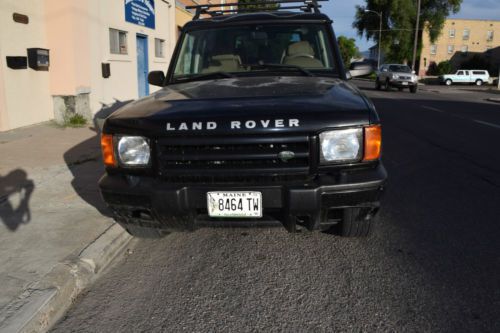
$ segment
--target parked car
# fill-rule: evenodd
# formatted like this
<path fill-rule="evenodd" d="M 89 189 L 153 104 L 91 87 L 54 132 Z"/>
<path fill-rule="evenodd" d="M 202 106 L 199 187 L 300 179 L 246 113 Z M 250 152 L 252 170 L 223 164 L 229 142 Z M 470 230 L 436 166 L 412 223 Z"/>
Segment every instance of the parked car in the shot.
<path fill-rule="evenodd" d="M 263 226 L 280 222 L 290 232 L 328 230 L 343 236 L 367 236 L 380 206 L 380 201 L 387 175 L 381 159 L 381 124 L 373 103 L 348 80 L 330 18 L 319 11 L 316 1 L 299 0 L 301 11 L 291 12 L 273 9 L 262 12 L 243 9 L 220 11 L 221 4 L 195 5 L 195 18 L 184 26 L 166 76 L 163 71 L 152 71 L 148 77 L 149 83 L 162 88 L 152 95 L 128 104 L 108 117 L 104 123 L 101 141 L 106 172 L 99 182 L 100 190 L 114 217 L 130 234 L 140 237 L 161 237 L 171 231 L 188 230 L 210 226 Z"/>
<path fill-rule="evenodd" d="M 442 75 L 438 77 L 442 84 L 447 84 L 445 85 L 450 86 L 453 84 L 475 84 L 479 86 L 483 85 L 485 83 L 492 84 L 492 80 L 487 70 L 459 70 L 454 74 Z"/>
<path fill-rule="evenodd" d="M 411 93 L 416 93 L 418 88 L 418 76 L 414 73 L 409 66 L 401 64 L 383 64 L 377 72 L 376 83 L 376 89 L 379 90 L 382 88 L 385 90 L 390 90 L 391 87 L 395 87 L 401 91 L 407 87 Z"/>

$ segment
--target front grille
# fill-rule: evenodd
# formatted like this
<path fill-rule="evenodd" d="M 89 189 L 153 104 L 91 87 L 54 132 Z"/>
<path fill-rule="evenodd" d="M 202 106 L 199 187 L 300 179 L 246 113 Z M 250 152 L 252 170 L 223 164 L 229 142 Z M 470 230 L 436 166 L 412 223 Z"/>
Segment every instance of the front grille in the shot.
<path fill-rule="evenodd" d="M 309 136 L 257 136 L 182 138 L 164 138 L 157 140 L 157 150 L 158 172 L 161 177 L 165 177 L 175 180 L 200 182 L 233 181 L 239 180 L 250 181 L 255 178 L 265 178 L 269 179 L 305 177 L 309 174 L 310 157 Z M 279 152 L 294 152 L 294 157 L 288 160 L 279 157 Z"/>
<path fill-rule="evenodd" d="M 400 76 L 399 78 L 402 80 L 411 80 L 411 77 L 407 76 Z"/>

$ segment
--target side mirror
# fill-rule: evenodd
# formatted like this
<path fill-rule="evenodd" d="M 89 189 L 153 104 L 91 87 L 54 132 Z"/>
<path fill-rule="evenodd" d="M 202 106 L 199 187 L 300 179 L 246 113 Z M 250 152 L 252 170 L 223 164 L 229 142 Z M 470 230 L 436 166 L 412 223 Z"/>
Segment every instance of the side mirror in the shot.
<path fill-rule="evenodd" d="M 165 76 L 163 71 L 153 71 L 148 73 L 148 80 L 149 84 L 157 86 L 162 87 L 164 86 Z"/>
<path fill-rule="evenodd" d="M 388 72 L 388 70 L 389 69 L 385 68 L 381 71 L 384 72 Z"/>

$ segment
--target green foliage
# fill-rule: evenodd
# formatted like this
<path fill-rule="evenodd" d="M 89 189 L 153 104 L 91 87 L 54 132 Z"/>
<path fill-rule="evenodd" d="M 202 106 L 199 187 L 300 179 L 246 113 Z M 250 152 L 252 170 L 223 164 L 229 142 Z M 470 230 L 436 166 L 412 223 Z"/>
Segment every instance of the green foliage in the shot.
<path fill-rule="evenodd" d="M 74 114 L 66 121 L 66 125 L 70 127 L 82 127 L 86 125 L 87 123 L 87 119 L 83 116 L 79 114 Z"/>
<path fill-rule="evenodd" d="M 269 3 L 268 4 L 266 0 L 239 0 L 238 3 L 238 9 L 253 10 L 257 11 L 262 10 L 275 10 L 279 8 L 279 4 L 273 3 Z M 246 3 L 260 3 L 256 5 L 246 5 Z"/>
<path fill-rule="evenodd" d="M 437 76 L 442 75 L 449 74 L 453 72 L 453 67 L 450 61 L 444 61 L 437 64 L 434 62 L 431 63 L 428 69 L 427 74 L 433 76 Z"/>
<path fill-rule="evenodd" d="M 365 0 L 366 6 L 357 6 L 356 16 L 353 26 L 357 31 L 360 36 L 366 36 L 367 39 L 372 39 L 378 43 L 379 23 L 379 16 L 371 12 L 365 13 L 365 9 L 382 12 L 382 38 L 381 45 L 388 61 L 401 63 L 412 58 L 417 12 L 417 0 Z M 445 19 L 451 13 L 457 13 L 460 9 L 461 4 L 463 0 L 422 0 L 421 5 L 421 13 L 419 31 L 419 44 L 418 55 L 421 50 L 422 29 L 425 27 L 429 32 L 431 42 L 434 42 L 439 36 L 444 25 Z"/>
<path fill-rule="evenodd" d="M 437 65 L 438 75 L 443 75 L 452 73 L 453 69 L 453 66 L 450 61 L 446 60 L 441 62 Z"/>
<path fill-rule="evenodd" d="M 359 56 L 359 50 L 355 43 L 355 39 L 351 38 L 348 38 L 344 36 L 339 36 L 338 38 L 338 42 L 341 54 L 345 67 L 349 67 L 351 62 L 351 59 L 354 57 Z"/>

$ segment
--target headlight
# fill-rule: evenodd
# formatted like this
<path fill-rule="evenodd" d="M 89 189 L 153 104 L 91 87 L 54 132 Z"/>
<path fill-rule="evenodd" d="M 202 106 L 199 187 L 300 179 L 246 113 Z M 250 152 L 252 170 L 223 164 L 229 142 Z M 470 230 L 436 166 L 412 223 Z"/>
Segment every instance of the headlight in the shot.
<path fill-rule="evenodd" d="M 139 136 L 121 136 L 118 141 L 118 156 L 121 164 L 128 166 L 145 166 L 149 164 L 150 158 L 150 148 L 148 140 L 146 138 Z"/>
<path fill-rule="evenodd" d="M 399 75 L 393 74 L 392 77 L 394 79 L 399 79 Z"/>
<path fill-rule="evenodd" d="M 362 156 L 363 130 L 362 128 L 356 128 L 352 129 L 338 130 L 327 131 L 319 134 L 321 147 L 320 152 L 320 159 L 321 163 L 346 162 L 354 162 L 360 160 Z"/>

